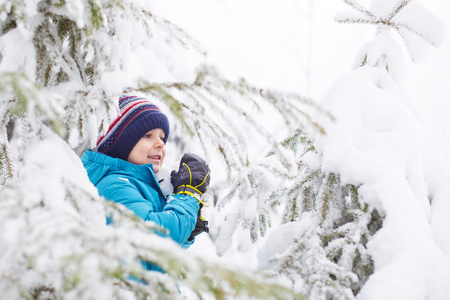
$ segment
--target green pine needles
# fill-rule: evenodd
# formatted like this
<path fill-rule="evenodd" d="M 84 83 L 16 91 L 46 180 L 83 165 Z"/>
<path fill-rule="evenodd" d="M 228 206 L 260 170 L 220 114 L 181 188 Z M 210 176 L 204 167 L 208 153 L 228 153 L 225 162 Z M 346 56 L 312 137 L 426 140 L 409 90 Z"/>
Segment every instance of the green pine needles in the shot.
<path fill-rule="evenodd" d="M 367 243 L 374 234 L 382 227 L 383 217 L 379 211 L 365 203 L 358 191 L 358 186 L 342 183 L 338 174 L 324 172 L 319 169 L 312 169 L 302 161 L 306 154 L 315 154 L 320 161 L 320 155 L 316 153 L 312 141 L 298 130 L 292 135 L 285 139 L 282 144 L 296 153 L 299 160 L 297 174 L 293 176 L 283 176 L 287 179 L 282 188 L 276 189 L 269 198 L 283 204 L 284 210 L 281 218 L 283 223 L 297 223 L 299 228 L 303 228 L 295 238 L 295 242 L 281 255 L 276 256 L 270 261 L 273 266 L 271 273 L 275 276 L 284 276 L 290 279 L 294 285 L 299 283 L 303 288 L 302 292 L 310 299 L 325 299 L 332 298 L 353 299 L 373 272 L 373 263 L 367 251 Z M 279 169 L 280 174 L 284 171 Z"/>

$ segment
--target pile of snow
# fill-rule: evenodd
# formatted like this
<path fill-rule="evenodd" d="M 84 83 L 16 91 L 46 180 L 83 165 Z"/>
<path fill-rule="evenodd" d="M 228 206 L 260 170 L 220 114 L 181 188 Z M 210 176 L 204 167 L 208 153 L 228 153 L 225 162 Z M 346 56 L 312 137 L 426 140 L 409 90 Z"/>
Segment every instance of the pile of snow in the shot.
<path fill-rule="evenodd" d="M 359 296 L 365 299 L 449 299 L 450 289 L 447 284 L 450 280 L 450 161 L 447 153 L 443 151 L 448 146 L 423 125 L 420 115 L 416 114 L 411 104 L 386 71 L 378 68 L 364 67 L 345 76 L 336 82 L 323 103 L 325 109 L 329 110 L 337 120 L 333 121 L 324 120 L 327 135 L 318 137 L 315 144 L 322 157 L 322 171 L 340 174 L 342 183 L 361 184 L 360 195 L 370 204 L 384 211 L 386 215 L 383 227 L 368 244 L 368 248 L 374 260 L 375 272 L 363 288 Z"/>

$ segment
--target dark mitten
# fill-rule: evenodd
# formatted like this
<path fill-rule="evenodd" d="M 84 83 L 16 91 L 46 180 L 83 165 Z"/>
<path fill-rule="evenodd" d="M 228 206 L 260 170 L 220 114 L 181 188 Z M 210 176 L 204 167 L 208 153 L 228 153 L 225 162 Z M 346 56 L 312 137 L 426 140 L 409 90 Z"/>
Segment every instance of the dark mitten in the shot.
<path fill-rule="evenodd" d="M 198 216 L 197 220 L 196 225 L 193 231 L 188 239 L 188 241 L 192 241 L 196 236 L 203 232 L 209 232 L 208 223 L 208 221 L 204 220 L 201 216 L 201 212 L 200 214 L 201 209 L 199 209 Z"/>
<path fill-rule="evenodd" d="M 174 194 L 187 194 L 191 195 L 195 197 L 201 202 L 201 197 L 206 190 L 210 182 L 210 171 L 208 166 L 204 160 L 197 155 L 190 153 L 185 153 L 180 162 L 179 171 L 172 171 L 171 176 L 171 182 L 174 187 Z"/>

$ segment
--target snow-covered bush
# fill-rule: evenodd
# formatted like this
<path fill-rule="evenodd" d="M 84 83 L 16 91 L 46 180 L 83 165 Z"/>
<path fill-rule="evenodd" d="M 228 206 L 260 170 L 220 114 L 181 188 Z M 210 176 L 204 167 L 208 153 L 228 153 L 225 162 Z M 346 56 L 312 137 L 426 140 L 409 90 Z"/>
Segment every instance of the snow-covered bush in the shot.
<path fill-rule="evenodd" d="M 297 116 L 302 114 L 306 124 L 312 120 L 302 106 L 316 107 L 300 96 L 264 91 L 242 81 L 236 83 L 223 79 L 206 66 L 193 73 L 203 49 L 179 27 L 153 14 L 150 1 L 102 1 L 80 0 L 68 1 L 36 0 L 0 2 L 0 156 L 2 168 L 2 188 L 0 192 L 0 271 L 2 295 L 11 299 L 175 299 L 184 297 L 177 289 L 178 284 L 201 298 L 206 297 L 229 299 L 276 298 L 293 299 L 302 297 L 261 274 L 234 270 L 182 251 L 170 241 L 154 233 L 160 229 L 139 220 L 127 211 L 100 198 L 89 180 L 76 154 L 91 146 L 117 112 L 117 99 L 124 92 L 144 93 L 160 105 L 165 106 L 181 132 L 193 135 L 207 154 L 217 150 L 227 171 L 227 178 L 234 178 L 226 186 L 216 188 L 216 194 L 230 191 L 244 199 L 257 193 L 253 185 L 245 140 L 238 125 L 230 121 L 241 118 L 241 122 L 276 146 L 275 139 L 252 116 L 261 104 L 285 116 L 287 126 L 298 126 Z M 160 266 L 166 273 L 144 271 L 140 263 L 142 259 Z M 105 226 L 105 215 L 114 215 L 115 226 Z M 182 135 L 174 133 L 174 141 Z M 249 219 L 259 215 L 251 212 Z M 236 182 L 242 182 L 242 187 L 236 186 Z M 228 114 L 220 112 L 226 107 Z"/>
<path fill-rule="evenodd" d="M 419 61 L 425 54 L 422 40 L 437 47 L 443 40 L 443 28 L 441 22 L 416 1 L 390 1 L 372 0 L 370 10 L 355 1 L 345 0 L 357 13 L 341 13 L 336 17 L 339 22 L 372 24 L 377 27 L 375 39 L 361 49 L 357 57 L 354 71 L 338 80 L 326 95 L 322 105 L 334 118 L 318 120 L 327 134 L 310 136 L 298 131 L 281 143 L 295 153 L 298 168 L 296 173 L 281 164 L 274 170 L 283 178 L 281 186 L 272 193 L 268 199 L 283 204 L 282 225 L 269 235 L 259 253 L 260 268 L 271 270 L 279 280 L 289 279 L 294 290 L 304 293 L 310 299 L 352 299 L 356 297 L 363 299 L 444 299 L 450 296 L 447 284 L 450 275 L 448 249 L 449 233 L 448 213 L 450 204 L 448 162 L 444 142 L 425 125 L 398 83 L 403 70 L 400 46 L 390 35 L 389 30 L 393 29 L 401 35 L 414 62 Z"/>

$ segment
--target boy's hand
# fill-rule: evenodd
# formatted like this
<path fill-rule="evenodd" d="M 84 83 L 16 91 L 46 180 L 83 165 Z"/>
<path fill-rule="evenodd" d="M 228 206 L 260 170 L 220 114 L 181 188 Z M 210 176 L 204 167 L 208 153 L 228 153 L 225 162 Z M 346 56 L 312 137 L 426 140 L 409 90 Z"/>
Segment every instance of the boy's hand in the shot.
<path fill-rule="evenodd" d="M 196 236 L 203 232 L 209 232 L 208 223 L 208 221 L 204 220 L 201 216 L 201 212 L 200 214 L 201 209 L 199 209 L 198 216 L 197 220 L 196 225 L 188 240 L 189 241 L 193 240 Z"/>
<path fill-rule="evenodd" d="M 174 194 L 188 194 L 196 197 L 199 202 L 202 203 L 201 199 L 203 194 L 206 190 L 209 185 L 210 181 L 210 171 L 208 166 L 204 160 L 199 156 L 191 153 L 187 153 L 183 155 L 181 160 L 178 172 L 174 170 L 171 174 L 171 182 L 175 189 Z"/>

